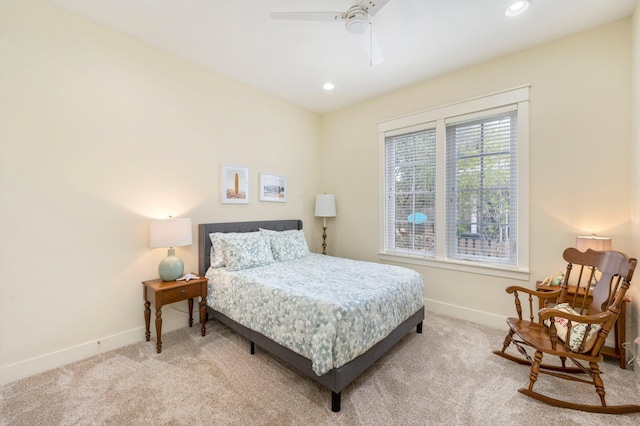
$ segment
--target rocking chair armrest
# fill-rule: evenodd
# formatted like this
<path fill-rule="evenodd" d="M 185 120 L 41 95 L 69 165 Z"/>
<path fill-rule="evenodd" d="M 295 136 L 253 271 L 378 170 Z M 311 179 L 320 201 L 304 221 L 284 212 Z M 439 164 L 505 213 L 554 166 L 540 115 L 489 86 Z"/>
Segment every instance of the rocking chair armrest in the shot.
<path fill-rule="evenodd" d="M 538 311 L 539 318 L 543 321 L 548 319 L 552 317 L 560 317 L 569 320 L 573 323 L 577 323 L 600 324 L 604 323 L 612 314 L 609 312 L 602 312 L 598 314 L 592 315 L 576 315 L 562 311 L 552 308 L 543 308 Z"/>
<path fill-rule="evenodd" d="M 524 293 L 544 299 L 552 298 L 553 299 L 557 298 L 560 294 L 561 290 L 560 289 L 549 291 L 539 291 L 530 289 L 525 287 L 517 286 L 510 286 L 505 289 L 508 294 L 512 294 L 515 292 L 520 292 Z"/>

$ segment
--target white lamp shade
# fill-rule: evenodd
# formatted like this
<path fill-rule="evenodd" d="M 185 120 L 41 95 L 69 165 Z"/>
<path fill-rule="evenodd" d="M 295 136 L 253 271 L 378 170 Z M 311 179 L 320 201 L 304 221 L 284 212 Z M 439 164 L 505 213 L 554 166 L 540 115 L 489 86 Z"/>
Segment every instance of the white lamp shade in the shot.
<path fill-rule="evenodd" d="M 320 217 L 335 217 L 336 215 L 335 196 L 332 194 L 316 194 L 315 211 L 315 216 Z"/>
<path fill-rule="evenodd" d="M 589 249 L 600 251 L 611 250 L 612 244 L 611 238 L 605 237 L 598 237 L 594 234 L 590 236 L 576 236 L 576 247 L 579 251 L 584 252 Z"/>
<path fill-rule="evenodd" d="M 171 218 L 169 219 L 164 219 L 152 220 L 150 223 L 150 231 L 149 233 L 150 247 L 165 248 L 192 245 L 192 223 L 190 218 Z"/>

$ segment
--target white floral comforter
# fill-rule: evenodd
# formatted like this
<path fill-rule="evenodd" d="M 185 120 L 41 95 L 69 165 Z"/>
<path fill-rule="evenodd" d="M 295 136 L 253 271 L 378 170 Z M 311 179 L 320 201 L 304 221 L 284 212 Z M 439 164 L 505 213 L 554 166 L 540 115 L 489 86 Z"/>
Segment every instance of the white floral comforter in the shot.
<path fill-rule="evenodd" d="M 237 322 L 264 335 L 276 342 L 311 360 L 314 372 L 321 376 L 333 368 L 338 368 L 363 353 L 424 306 L 424 286 L 422 276 L 413 270 L 396 266 L 365 262 L 315 254 L 311 254 L 301 259 L 274 263 L 265 266 L 231 272 L 223 268 L 210 268 L 205 275 L 209 279 L 207 305 Z"/>

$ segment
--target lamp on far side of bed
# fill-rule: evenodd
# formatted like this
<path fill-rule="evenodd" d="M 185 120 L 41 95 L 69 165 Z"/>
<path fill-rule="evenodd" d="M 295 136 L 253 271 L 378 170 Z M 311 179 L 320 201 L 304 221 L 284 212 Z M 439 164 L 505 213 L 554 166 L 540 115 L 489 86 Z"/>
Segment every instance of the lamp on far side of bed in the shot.
<path fill-rule="evenodd" d="M 323 249 L 322 254 L 326 254 L 326 228 L 327 230 L 326 221 L 326 217 L 335 217 L 336 215 L 335 196 L 332 194 L 328 194 L 319 194 L 316 196 L 315 209 L 315 217 L 324 217 L 323 230 L 323 243 L 322 245 Z"/>
<path fill-rule="evenodd" d="M 160 262 L 158 270 L 163 281 L 174 281 L 182 275 L 184 270 L 184 266 L 183 261 L 176 256 L 174 247 L 192 245 L 192 223 L 190 218 L 170 218 L 168 219 L 157 219 L 150 222 L 149 234 L 150 244 L 151 248 L 168 248 L 168 256 Z"/>

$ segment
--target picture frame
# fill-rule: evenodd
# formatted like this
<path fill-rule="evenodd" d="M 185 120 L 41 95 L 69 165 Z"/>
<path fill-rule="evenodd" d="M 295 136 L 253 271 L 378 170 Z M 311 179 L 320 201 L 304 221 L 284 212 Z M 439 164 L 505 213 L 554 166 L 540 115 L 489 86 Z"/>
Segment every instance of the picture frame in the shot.
<path fill-rule="evenodd" d="M 223 164 L 221 168 L 221 203 L 242 204 L 249 204 L 249 170 L 247 167 Z"/>
<path fill-rule="evenodd" d="M 286 202 L 287 198 L 288 190 L 287 177 L 265 173 L 260 173 L 259 199 L 260 201 L 275 202 Z"/>

